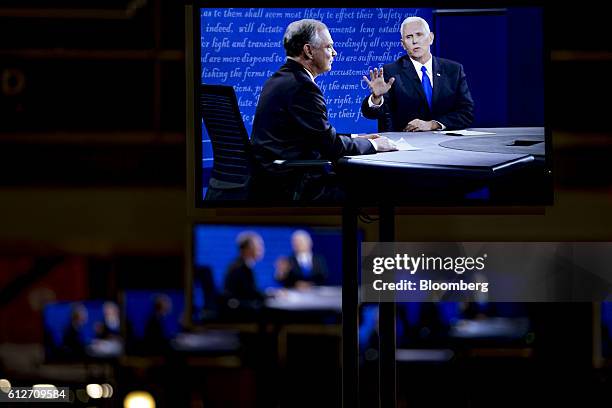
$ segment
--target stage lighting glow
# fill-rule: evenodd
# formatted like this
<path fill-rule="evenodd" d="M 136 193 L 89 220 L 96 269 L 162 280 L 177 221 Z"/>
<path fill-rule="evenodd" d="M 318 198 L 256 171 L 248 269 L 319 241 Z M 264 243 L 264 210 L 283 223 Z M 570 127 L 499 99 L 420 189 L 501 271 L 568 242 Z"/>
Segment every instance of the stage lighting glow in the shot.
<path fill-rule="evenodd" d="M 34 389 L 56 389 L 58 388 L 54 385 L 50 384 L 35 384 L 31 387 Z"/>
<path fill-rule="evenodd" d="M 97 384 L 88 384 L 86 387 L 86 391 L 89 396 L 90 397 L 94 399 L 98 399 L 102 397 L 103 395 L 103 389 L 101 385 Z"/>
<path fill-rule="evenodd" d="M 10 391 L 11 387 L 11 383 L 6 379 L 0 379 L 0 391 L 7 393 Z"/>
<path fill-rule="evenodd" d="M 113 394 L 113 389 L 111 385 L 106 383 L 101 385 L 102 387 L 103 392 L 102 393 L 102 398 L 111 398 Z"/>
<path fill-rule="evenodd" d="M 57 390 L 57 388 L 55 385 L 49 384 L 35 384 L 31 387 L 34 389 L 51 390 Z M 49 399 L 53 398 L 51 394 L 44 394 L 46 395 L 40 398 L 44 399 Z"/>
<path fill-rule="evenodd" d="M 141 391 L 134 391 L 127 394 L 124 400 L 124 408 L 155 408 L 155 401 L 149 392 Z"/>

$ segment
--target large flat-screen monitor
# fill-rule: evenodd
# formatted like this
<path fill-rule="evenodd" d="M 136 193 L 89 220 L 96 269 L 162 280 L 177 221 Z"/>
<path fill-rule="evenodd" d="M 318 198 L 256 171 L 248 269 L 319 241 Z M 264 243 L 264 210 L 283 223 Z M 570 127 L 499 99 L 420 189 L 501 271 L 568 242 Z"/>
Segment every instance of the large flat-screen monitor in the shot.
<path fill-rule="evenodd" d="M 539 205 L 551 204 L 550 140 L 545 120 L 545 72 L 547 56 L 544 38 L 544 11 L 542 7 L 515 7 L 488 9 L 452 8 L 259 8 L 215 7 L 199 2 L 187 7 L 188 182 L 194 207 L 291 205 L 295 206 L 390 203 L 407 205 L 506 204 Z M 383 78 L 390 87 L 375 107 L 371 99 L 372 70 L 384 67 Z M 315 27 L 313 36 L 299 24 L 288 30 L 290 23 L 309 18 L 324 23 L 327 30 Z M 389 138 L 397 150 L 383 152 L 385 143 L 358 138 L 371 133 Z M 430 67 L 423 78 L 421 66 Z M 299 43 L 297 52 L 290 47 Z M 414 16 L 423 20 L 405 20 Z"/>

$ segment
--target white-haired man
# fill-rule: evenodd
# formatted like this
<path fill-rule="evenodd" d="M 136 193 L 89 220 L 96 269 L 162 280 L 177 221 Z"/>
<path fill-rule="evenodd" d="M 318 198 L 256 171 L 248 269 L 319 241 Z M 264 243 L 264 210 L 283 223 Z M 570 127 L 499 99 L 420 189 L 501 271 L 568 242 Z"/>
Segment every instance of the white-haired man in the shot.
<path fill-rule="evenodd" d="M 339 134 L 329 122 L 325 98 L 314 80 L 317 76 L 330 70 L 336 53 L 331 36 L 325 24 L 317 20 L 305 19 L 290 23 L 284 35 L 283 42 L 287 57 L 286 63 L 266 81 L 259 98 L 256 110 L 251 141 L 256 165 L 253 187 L 255 195 L 264 200 L 279 199 L 292 199 L 298 184 L 301 191 L 300 200 L 334 200 L 337 196 L 337 189 L 329 184 L 330 178 L 306 168 L 293 168 L 279 169 L 274 162 L 278 160 L 312 160 L 321 159 L 334 161 L 346 155 L 370 154 L 379 151 L 396 150 L 390 139 L 373 134 L 357 137 Z"/>
<path fill-rule="evenodd" d="M 432 56 L 430 49 L 434 36 L 425 20 L 419 17 L 407 17 L 400 27 L 402 47 L 407 51 L 407 55 L 392 63 L 384 65 L 380 70 L 376 68 L 370 71 L 370 78 L 364 77 L 370 88 L 371 94 L 363 100 L 361 109 L 364 117 L 378 120 L 379 131 L 422 131 L 462 129 L 470 126 L 474 117 L 473 111 L 474 103 L 471 97 L 462 65 L 456 62 Z"/>
<path fill-rule="evenodd" d="M 295 230 L 291 236 L 291 244 L 293 252 L 290 257 L 277 261 L 276 279 L 285 287 L 302 289 L 307 288 L 313 285 L 324 285 L 328 274 L 327 264 L 324 257 L 313 252 L 313 242 L 309 233 L 304 230 Z"/>

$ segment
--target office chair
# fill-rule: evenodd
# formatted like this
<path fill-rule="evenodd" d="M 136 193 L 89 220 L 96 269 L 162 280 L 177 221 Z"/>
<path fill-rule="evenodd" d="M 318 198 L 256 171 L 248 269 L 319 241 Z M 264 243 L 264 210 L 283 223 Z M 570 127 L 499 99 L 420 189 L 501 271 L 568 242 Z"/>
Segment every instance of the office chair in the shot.
<path fill-rule="evenodd" d="M 221 296 L 216 287 L 213 277 L 212 270 L 207 266 L 200 267 L 195 267 L 194 272 L 194 282 L 198 282 L 201 286 L 203 298 L 202 309 L 198 312 L 202 320 L 212 320 L 217 319 L 222 300 Z"/>
<path fill-rule="evenodd" d="M 232 86 L 212 85 L 201 84 L 200 89 L 200 110 L 204 124 L 212 143 L 214 162 L 211 176 L 205 200 L 242 200 L 261 199 L 267 202 L 275 200 L 299 200 L 303 192 L 304 180 L 297 178 L 291 197 L 274 196 L 274 186 L 266 186 L 265 194 L 257 195 L 253 188 L 253 180 L 256 167 L 248 134 L 244 125 L 234 90 Z M 324 172 L 331 162 L 324 160 L 277 160 L 278 170 L 291 169 L 304 172 L 314 169 Z M 260 181 L 259 188 L 268 183 Z"/>
<path fill-rule="evenodd" d="M 205 200 L 246 200 L 248 196 L 252 165 L 252 158 L 249 139 L 238 106 L 236 96 L 232 87 L 216 85 L 201 85 L 199 99 L 201 116 L 212 143 L 214 163 Z"/>

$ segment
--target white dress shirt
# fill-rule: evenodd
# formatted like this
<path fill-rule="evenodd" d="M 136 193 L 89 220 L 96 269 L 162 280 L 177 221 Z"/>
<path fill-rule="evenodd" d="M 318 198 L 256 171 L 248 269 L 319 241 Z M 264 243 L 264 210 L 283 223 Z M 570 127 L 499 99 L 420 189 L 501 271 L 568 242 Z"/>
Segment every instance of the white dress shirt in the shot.
<path fill-rule="evenodd" d="M 300 267 L 304 270 L 312 271 L 312 259 L 313 257 L 311 252 L 305 253 L 307 252 L 301 252 L 303 253 L 296 254 L 296 259 Z"/>
<path fill-rule="evenodd" d="M 421 63 L 411 58 L 410 60 L 414 66 L 419 77 L 419 81 L 423 82 L 422 81 L 423 74 L 422 69 L 422 67 L 425 66 L 427 71 L 430 83 L 433 90 L 433 71 L 432 64 L 433 58 L 430 58 L 425 64 L 421 64 Z"/>

